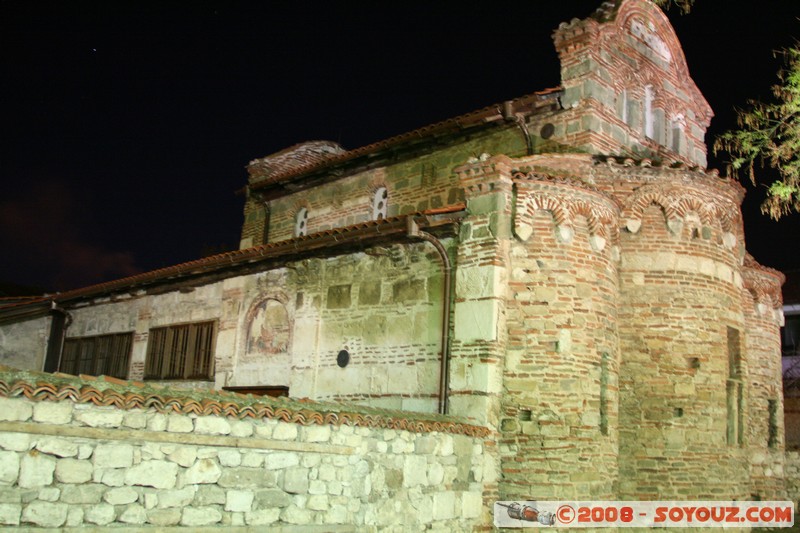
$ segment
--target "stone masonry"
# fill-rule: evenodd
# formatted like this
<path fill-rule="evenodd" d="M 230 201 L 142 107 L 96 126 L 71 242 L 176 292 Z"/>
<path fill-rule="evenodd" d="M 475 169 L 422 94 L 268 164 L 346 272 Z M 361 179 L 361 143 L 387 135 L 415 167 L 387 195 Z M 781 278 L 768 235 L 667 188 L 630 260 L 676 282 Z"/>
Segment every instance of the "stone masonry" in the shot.
<path fill-rule="evenodd" d="M 3 391 L 23 392 L 33 398 L 0 397 L 0 525 L 12 526 L 112 528 L 118 526 L 136 526 L 153 529 L 223 527 L 251 531 L 280 526 L 282 531 L 407 531 L 411 530 L 460 531 L 471 529 L 487 511 L 482 507 L 483 479 L 493 476 L 494 464 L 485 461 L 482 438 L 449 432 L 450 424 L 437 431 L 391 429 L 370 423 L 403 413 L 367 411 L 362 419 L 355 410 L 349 423 L 331 425 L 314 421 L 314 408 L 329 409 L 326 405 L 305 404 L 303 411 L 309 422 L 285 422 L 278 419 L 192 414 L 192 399 L 172 397 L 169 409 L 127 409 L 93 404 L 109 401 L 108 390 L 75 380 L 59 387 L 44 387 L 68 397 L 54 402 L 16 378 L 1 374 Z M 137 388 L 116 388 L 112 396 L 136 399 Z M 276 406 L 276 417 L 290 412 L 297 407 L 281 401 Z M 238 398 L 228 396 L 224 403 L 230 410 Z M 410 427 L 425 427 L 424 419 L 418 419 Z"/>

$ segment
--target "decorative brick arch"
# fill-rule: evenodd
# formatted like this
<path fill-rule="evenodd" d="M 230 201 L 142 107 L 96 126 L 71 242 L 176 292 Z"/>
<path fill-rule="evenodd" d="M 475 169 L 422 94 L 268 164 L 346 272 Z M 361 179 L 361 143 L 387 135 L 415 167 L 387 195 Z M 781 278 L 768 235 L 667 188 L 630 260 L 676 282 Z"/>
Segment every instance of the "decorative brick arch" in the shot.
<path fill-rule="evenodd" d="M 533 227 L 530 222 L 537 211 L 546 211 L 550 213 L 557 231 L 564 232 L 562 237 L 570 238 L 572 230 L 572 218 L 570 212 L 564 204 L 562 200 L 549 194 L 542 194 L 538 192 L 528 192 L 517 196 L 516 213 L 514 220 L 514 232 L 522 241 L 527 241 L 533 233 Z"/>
<path fill-rule="evenodd" d="M 712 214 L 716 205 L 705 202 L 694 196 L 685 195 L 675 201 L 675 213 L 681 218 L 685 218 L 692 213 L 696 213 L 703 225 L 709 226 L 713 224 Z"/>
<path fill-rule="evenodd" d="M 629 231 L 636 234 L 640 228 L 644 210 L 651 205 L 655 205 L 660 208 L 664 216 L 666 223 L 677 218 L 672 199 L 664 191 L 659 188 L 655 189 L 646 187 L 636 193 L 631 197 L 628 205 L 623 211 L 623 219 Z"/>

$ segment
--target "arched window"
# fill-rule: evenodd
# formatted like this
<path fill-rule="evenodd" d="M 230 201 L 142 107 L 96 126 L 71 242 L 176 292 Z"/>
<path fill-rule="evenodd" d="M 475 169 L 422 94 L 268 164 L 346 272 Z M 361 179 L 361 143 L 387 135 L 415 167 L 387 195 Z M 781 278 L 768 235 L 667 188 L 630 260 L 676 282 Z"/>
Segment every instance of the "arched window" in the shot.
<path fill-rule="evenodd" d="M 294 236 L 297 237 L 307 235 L 307 230 L 308 212 L 307 208 L 303 207 L 298 212 L 296 216 L 295 221 Z"/>
<path fill-rule="evenodd" d="M 647 138 L 655 140 L 655 119 L 653 106 L 654 94 L 652 85 L 646 85 L 644 89 L 644 133 Z"/>
<path fill-rule="evenodd" d="M 386 187 L 380 187 L 374 192 L 372 203 L 372 220 L 380 220 L 386 218 L 387 214 L 388 200 L 388 191 Z"/>

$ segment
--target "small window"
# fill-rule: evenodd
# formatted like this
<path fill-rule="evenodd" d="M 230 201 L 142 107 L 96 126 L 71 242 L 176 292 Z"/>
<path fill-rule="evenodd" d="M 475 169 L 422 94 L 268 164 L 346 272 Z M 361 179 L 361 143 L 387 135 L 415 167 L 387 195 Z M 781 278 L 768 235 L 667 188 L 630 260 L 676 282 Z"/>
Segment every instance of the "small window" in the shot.
<path fill-rule="evenodd" d="M 123 379 L 127 378 L 133 338 L 133 333 L 119 333 L 106 335 L 65 339 L 63 352 L 59 368 L 60 372 L 76 375 L 83 374 L 98 376 L 104 375 Z"/>
<path fill-rule="evenodd" d="M 303 207 L 298 212 L 295 219 L 295 223 L 294 236 L 297 237 L 307 235 L 308 212 L 307 208 Z"/>
<path fill-rule="evenodd" d="M 654 98 L 654 94 L 652 85 L 646 85 L 644 93 L 644 133 L 647 138 L 655 139 L 655 120 L 653 104 Z"/>
<path fill-rule="evenodd" d="M 672 119 L 670 127 L 671 139 L 671 150 L 679 154 L 683 148 L 684 140 L 683 141 L 685 123 L 682 115 Z"/>
<path fill-rule="evenodd" d="M 778 401 L 774 399 L 768 399 L 768 448 L 776 448 L 778 445 Z"/>
<path fill-rule="evenodd" d="M 727 337 L 729 368 L 728 378 L 726 383 L 727 405 L 727 444 L 742 446 L 744 431 L 744 414 L 741 345 L 740 333 L 738 329 L 727 327 Z"/>
<path fill-rule="evenodd" d="M 203 322 L 150 329 L 145 369 L 145 379 L 182 380 L 209 380 L 213 378 L 213 351 L 215 332 L 215 322 Z"/>
<path fill-rule="evenodd" d="M 380 220 L 386 218 L 387 214 L 388 200 L 388 192 L 386 187 L 380 187 L 375 192 L 373 196 L 372 209 L 372 220 Z"/>

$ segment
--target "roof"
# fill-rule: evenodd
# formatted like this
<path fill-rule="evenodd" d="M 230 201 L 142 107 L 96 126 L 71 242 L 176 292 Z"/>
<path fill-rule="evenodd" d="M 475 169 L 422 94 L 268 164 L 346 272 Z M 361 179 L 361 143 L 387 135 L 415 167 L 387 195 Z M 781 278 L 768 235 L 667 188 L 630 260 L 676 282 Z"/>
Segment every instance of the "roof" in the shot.
<path fill-rule="evenodd" d="M 486 427 L 470 424 L 466 420 L 443 415 L 404 412 L 371 407 L 339 404 L 301 399 L 258 397 L 217 390 L 186 390 L 172 389 L 150 382 L 146 383 L 121 380 L 105 376 L 99 377 L 82 375 L 77 377 L 61 373 L 51 374 L 43 372 L 23 371 L 0 365 L 0 398 L 24 398 L 33 402 L 51 401 L 112 407 L 123 410 L 147 409 L 166 414 L 183 414 L 228 416 L 238 419 L 270 419 L 303 425 L 326 425 L 380 428 L 424 432 L 439 432 L 485 438 L 491 431 Z"/>
<path fill-rule="evenodd" d="M 536 92 L 502 103 L 495 104 L 443 121 L 432 124 L 355 149 L 338 153 L 331 150 L 330 156 L 320 157 L 316 154 L 300 165 L 295 159 L 294 164 L 278 166 L 273 173 L 250 185 L 251 190 L 263 189 L 280 184 L 291 182 L 306 175 L 325 169 L 355 162 L 363 158 L 368 159 L 388 150 L 395 149 L 426 141 L 436 137 L 456 134 L 487 125 L 504 124 L 505 108 L 511 107 L 514 113 L 533 114 L 552 107 L 563 90 L 558 87 Z M 287 149 L 265 158 L 255 160 L 250 164 L 261 165 L 272 157 L 285 158 Z M 324 141 L 314 141 L 314 143 L 324 143 Z"/>
<path fill-rule="evenodd" d="M 107 282 L 50 295 L 8 300 L 5 304 L 0 300 L 0 321 L 22 318 L 45 313 L 55 304 L 61 304 L 116 294 L 127 294 L 160 285 L 173 284 L 214 274 L 231 277 L 252 271 L 279 267 L 287 262 L 307 257 L 335 255 L 403 239 L 414 239 L 407 236 L 409 220 L 413 220 L 422 229 L 435 230 L 453 225 L 459 220 L 465 209 L 464 203 L 450 206 L 359 223 L 344 227 L 331 229 L 282 241 L 219 254 Z"/>

